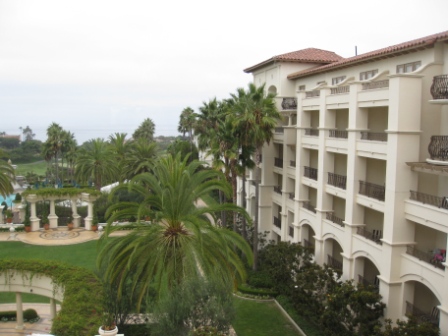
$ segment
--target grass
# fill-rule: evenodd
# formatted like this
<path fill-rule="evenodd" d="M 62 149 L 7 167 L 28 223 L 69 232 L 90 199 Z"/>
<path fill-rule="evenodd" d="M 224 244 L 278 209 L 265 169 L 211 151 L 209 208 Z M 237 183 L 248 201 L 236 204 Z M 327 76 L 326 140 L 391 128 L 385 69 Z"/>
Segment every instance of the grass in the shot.
<path fill-rule="evenodd" d="M 254 335 L 261 336 L 297 336 L 299 334 L 294 327 L 281 312 L 273 301 L 262 302 L 258 301 L 247 300 L 235 297 L 234 300 L 234 304 L 236 312 L 236 316 L 235 320 L 232 324 L 238 336 L 250 336 Z"/>
<path fill-rule="evenodd" d="M 39 161 L 35 162 L 26 164 L 18 164 L 16 171 L 16 175 L 19 176 L 26 176 L 26 172 L 31 172 L 36 174 L 40 176 L 45 176 L 47 165 L 46 161 Z"/>

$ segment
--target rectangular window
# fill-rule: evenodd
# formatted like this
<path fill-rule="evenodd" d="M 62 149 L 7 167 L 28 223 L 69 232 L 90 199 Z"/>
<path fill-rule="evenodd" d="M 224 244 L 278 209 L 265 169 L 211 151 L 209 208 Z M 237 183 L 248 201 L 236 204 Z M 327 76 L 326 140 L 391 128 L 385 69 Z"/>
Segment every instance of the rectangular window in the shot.
<path fill-rule="evenodd" d="M 340 76 L 338 77 L 332 78 L 332 85 L 336 85 L 342 82 L 346 77 L 347 76 Z"/>
<path fill-rule="evenodd" d="M 299 91 L 305 91 L 306 87 L 305 85 L 300 85 L 298 88 Z"/>
<path fill-rule="evenodd" d="M 418 62 L 414 62 L 398 65 L 397 68 L 397 73 L 408 73 L 416 71 L 421 65 L 421 61 L 416 61 Z"/>
<path fill-rule="evenodd" d="M 360 80 L 367 80 L 375 76 L 378 72 L 377 68 L 376 70 L 372 70 L 363 72 L 360 73 Z"/>

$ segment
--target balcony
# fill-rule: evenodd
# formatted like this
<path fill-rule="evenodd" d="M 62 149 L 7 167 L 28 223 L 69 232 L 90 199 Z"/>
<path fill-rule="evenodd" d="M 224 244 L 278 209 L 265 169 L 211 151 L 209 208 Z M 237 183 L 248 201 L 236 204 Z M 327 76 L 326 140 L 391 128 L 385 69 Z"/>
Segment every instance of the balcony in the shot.
<path fill-rule="evenodd" d="M 415 317 L 420 323 L 428 322 L 433 324 L 436 326 L 440 325 L 439 324 L 439 311 L 437 307 L 434 307 L 431 312 L 425 312 L 417 307 L 411 303 L 407 301 L 406 302 L 406 315 Z"/>
<path fill-rule="evenodd" d="M 283 111 L 292 110 L 297 110 L 297 99 L 292 97 L 284 97 L 282 100 L 281 106 Z"/>
<path fill-rule="evenodd" d="M 315 206 L 311 205 L 312 204 L 308 201 L 304 202 L 303 201 L 302 207 L 314 213 L 316 213 L 316 211 Z"/>
<path fill-rule="evenodd" d="M 310 98 L 319 97 L 320 95 L 320 91 L 318 90 L 312 90 L 314 91 L 309 91 L 305 92 L 305 96 L 306 98 Z"/>
<path fill-rule="evenodd" d="M 280 186 L 274 186 L 273 189 L 275 193 L 282 195 L 282 187 Z"/>
<path fill-rule="evenodd" d="M 347 180 L 347 176 L 345 176 L 333 173 L 328 173 L 328 184 L 345 190 L 346 188 Z"/>
<path fill-rule="evenodd" d="M 343 219 L 338 217 L 332 213 L 331 212 L 327 212 L 326 215 L 326 219 L 331 221 L 332 222 L 341 226 L 342 227 L 344 227 Z"/>
<path fill-rule="evenodd" d="M 306 166 L 304 168 L 304 176 L 306 177 L 317 181 L 318 171 L 318 169 Z"/>
<path fill-rule="evenodd" d="M 432 265 L 437 268 L 444 270 L 445 268 L 442 263 L 445 262 L 446 258 L 446 250 L 436 249 L 430 252 L 425 252 L 418 249 L 415 246 L 411 245 L 407 245 L 407 248 L 406 253 L 422 261 Z"/>
<path fill-rule="evenodd" d="M 427 194 L 416 191 L 411 190 L 410 193 L 410 199 L 421 203 L 431 205 L 435 207 L 446 209 L 448 210 L 448 197 L 444 197 Z"/>
<path fill-rule="evenodd" d="M 306 128 L 304 129 L 305 131 L 305 135 L 310 136 L 319 136 L 319 130 L 314 128 Z"/>
<path fill-rule="evenodd" d="M 376 277 L 373 279 L 368 279 L 360 275 L 358 275 L 358 283 L 363 285 L 364 287 L 371 288 L 376 292 L 380 291 L 379 290 L 379 281 L 378 277 Z"/>
<path fill-rule="evenodd" d="M 338 94 L 345 94 L 350 92 L 350 86 L 346 85 L 347 86 L 341 86 L 336 88 L 332 88 L 330 89 L 330 93 L 331 95 Z"/>
<path fill-rule="evenodd" d="M 339 261 L 332 257 L 333 256 L 327 255 L 327 265 L 337 271 L 341 271 L 342 273 L 343 266 L 342 262 Z"/>
<path fill-rule="evenodd" d="M 274 226 L 280 229 L 281 229 L 281 219 L 279 217 L 273 216 L 273 222 Z"/>
<path fill-rule="evenodd" d="M 290 160 L 290 166 L 295 168 L 296 166 L 296 161 L 294 160 Z"/>
<path fill-rule="evenodd" d="M 359 186 L 359 194 L 372 198 L 376 199 L 380 201 L 384 201 L 385 199 L 385 188 L 384 184 L 383 186 L 368 182 L 364 181 L 359 181 L 360 185 Z"/>
<path fill-rule="evenodd" d="M 329 130 L 329 137 L 332 138 L 344 139 L 348 139 L 348 131 L 342 130 L 333 129 Z"/>
<path fill-rule="evenodd" d="M 283 134 L 284 132 L 284 128 L 282 127 L 276 127 L 275 129 L 275 133 Z"/>
<path fill-rule="evenodd" d="M 372 82 L 368 83 L 363 83 L 362 86 L 362 90 L 368 90 L 384 88 L 388 88 L 389 86 L 389 80 L 383 80 L 381 81 Z"/>
<path fill-rule="evenodd" d="M 387 142 L 387 133 L 383 132 L 367 132 L 363 131 L 362 133 L 361 131 L 361 140 L 376 141 Z"/>
<path fill-rule="evenodd" d="M 371 231 L 364 228 L 358 227 L 357 230 L 357 234 L 380 245 L 382 245 L 382 243 L 380 239 L 382 239 L 382 231 L 380 230 L 373 230 Z"/>
<path fill-rule="evenodd" d="M 288 232 L 289 236 L 293 238 L 294 236 L 294 227 L 290 226 L 289 225 L 289 229 Z"/>
<path fill-rule="evenodd" d="M 278 157 L 274 158 L 274 166 L 278 168 L 283 168 L 283 159 L 281 158 L 276 158 Z"/>
<path fill-rule="evenodd" d="M 295 196 L 295 193 L 294 192 L 290 192 L 288 197 L 290 200 L 294 200 Z"/>
<path fill-rule="evenodd" d="M 426 159 L 428 163 L 439 165 L 448 165 L 448 136 L 438 135 L 440 136 L 431 136 L 431 140 L 428 146 L 428 151 L 430 155 L 430 159 Z"/>
<path fill-rule="evenodd" d="M 439 100 L 448 99 L 448 74 L 436 76 L 433 78 L 433 82 L 430 89 L 431 94 L 434 100 Z"/>
<path fill-rule="evenodd" d="M 309 240 L 305 239 L 303 239 L 303 246 L 307 249 L 309 249 L 311 253 L 314 253 L 315 247 Z"/>

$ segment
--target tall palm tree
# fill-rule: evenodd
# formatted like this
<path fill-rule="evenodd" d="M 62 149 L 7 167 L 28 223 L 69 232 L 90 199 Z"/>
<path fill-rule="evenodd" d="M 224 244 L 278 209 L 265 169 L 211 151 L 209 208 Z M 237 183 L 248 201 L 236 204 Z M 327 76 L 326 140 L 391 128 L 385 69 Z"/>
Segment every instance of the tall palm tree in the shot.
<path fill-rule="evenodd" d="M 243 209 L 231 204 L 217 204 L 208 194 L 217 189 L 227 193 L 231 190 L 227 183 L 219 179 L 220 172 L 201 168 L 201 162 L 195 161 L 188 163 L 186 158 L 181 160 L 179 154 L 175 157 L 168 155 L 161 158 L 150 173 L 138 175 L 129 182 L 127 188 L 143 196 L 143 202 L 136 203 L 117 204 L 108 209 L 109 223 L 123 215 L 134 214 L 138 219 L 149 212 L 153 221 L 150 225 L 137 222 L 135 229 L 128 235 L 112 239 L 106 237 L 119 228 L 108 225 L 102 239 L 104 244 L 98 259 L 99 265 L 107 264 L 106 276 L 113 281 L 118 280 L 122 289 L 129 280 L 132 284 L 132 292 L 141 285 L 138 302 L 138 306 L 150 286 L 157 290 L 158 298 L 164 297 L 174 286 L 181 285 L 184 281 L 194 278 L 205 278 L 216 277 L 224 283 L 237 283 L 245 278 L 245 267 L 239 256 L 241 251 L 250 264 L 252 260 L 251 249 L 241 236 L 232 231 L 215 226 L 213 222 L 217 213 L 223 210 L 238 211 L 247 216 Z M 131 272 L 135 277 L 129 279 Z M 201 201 L 201 206 L 196 205 Z"/>
<path fill-rule="evenodd" d="M 14 191 L 13 182 L 14 184 L 15 179 L 15 175 L 14 168 L 7 162 L 3 160 L 0 160 L 0 195 L 1 195 L 5 198 L 9 195 L 11 195 Z"/>
<path fill-rule="evenodd" d="M 54 158 L 55 174 L 55 178 L 54 183 L 59 183 L 59 158 L 60 152 L 62 145 L 62 140 L 63 128 L 57 123 L 53 122 L 47 129 L 47 139 L 43 146 L 43 155 L 45 159 L 48 163 Z"/>
<path fill-rule="evenodd" d="M 125 178 L 124 170 L 126 166 L 125 164 L 125 160 L 128 154 L 130 149 L 131 143 L 127 138 L 126 140 L 127 133 L 115 133 L 109 136 L 109 141 L 115 156 L 118 167 L 120 172 L 119 177 L 119 183 L 123 182 Z"/>
<path fill-rule="evenodd" d="M 113 151 L 109 143 L 99 138 L 93 139 L 88 142 L 79 150 L 79 154 L 76 160 L 76 171 L 75 176 L 80 181 L 86 182 L 92 179 L 97 190 L 100 190 L 103 185 L 117 181 L 119 173 Z"/>
<path fill-rule="evenodd" d="M 265 96 L 265 85 L 258 87 L 254 84 L 250 83 L 246 91 L 242 88 L 237 89 L 237 94 L 232 95 L 232 98 L 235 102 L 233 110 L 236 115 L 235 122 L 235 128 L 241 139 L 242 145 L 252 145 L 256 148 L 255 153 L 255 159 L 256 167 L 260 168 L 262 146 L 273 138 L 274 130 L 280 118 L 275 102 L 275 94 L 270 93 Z M 259 214 L 257 208 L 255 214 L 253 241 L 254 265 L 254 269 L 256 269 L 258 260 L 258 230 Z M 259 169 L 255 169 L 256 190 L 255 191 L 255 201 L 258 208 L 259 201 Z"/>
<path fill-rule="evenodd" d="M 69 161 L 69 157 L 67 156 L 72 156 L 74 151 L 76 151 L 77 145 L 77 141 L 76 141 L 74 133 L 70 132 L 71 131 L 62 130 L 61 135 L 61 143 L 60 150 L 61 166 L 64 167 L 64 159 L 68 159 L 66 160 Z M 64 176 L 62 172 L 61 180 L 64 181 Z M 69 151 L 71 153 L 68 155 Z"/>
<path fill-rule="evenodd" d="M 195 121 L 195 114 L 193 109 L 189 107 L 187 107 L 181 113 L 178 127 L 178 131 L 182 133 L 183 133 L 183 138 L 187 132 L 189 136 L 189 140 L 192 144 L 193 140 L 193 128 Z"/>
<path fill-rule="evenodd" d="M 211 140 L 213 132 L 217 130 L 218 125 L 219 121 L 225 118 L 225 111 L 223 102 L 218 101 L 215 97 L 208 102 L 203 102 L 203 106 L 199 107 L 199 113 L 195 114 L 196 120 L 194 127 L 194 131 L 198 136 L 198 148 L 201 150 L 208 148 L 209 142 Z"/>
<path fill-rule="evenodd" d="M 150 141 L 153 141 L 155 130 L 155 125 L 151 118 L 146 118 L 135 131 L 132 136 L 134 140 L 138 139 L 139 138 L 144 138 Z"/>

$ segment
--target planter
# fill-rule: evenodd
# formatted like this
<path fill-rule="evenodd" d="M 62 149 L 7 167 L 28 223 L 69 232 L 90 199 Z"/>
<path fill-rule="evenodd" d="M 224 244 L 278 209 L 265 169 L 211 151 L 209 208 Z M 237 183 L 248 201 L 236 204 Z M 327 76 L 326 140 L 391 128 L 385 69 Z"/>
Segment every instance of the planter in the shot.
<path fill-rule="evenodd" d="M 12 223 L 12 218 L 8 218 L 6 219 L 7 223 Z"/>
<path fill-rule="evenodd" d="M 50 226 L 49 224 L 44 224 L 43 226 L 45 230 L 49 230 Z"/>
<path fill-rule="evenodd" d="M 67 226 L 68 230 L 72 230 L 74 228 L 74 224 L 72 223 L 68 223 Z"/>
<path fill-rule="evenodd" d="M 95 232 L 98 230 L 98 226 L 97 225 L 93 225 L 92 223 L 91 228 L 91 230 Z"/>
<path fill-rule="evenodd" d="M 29 233 L 27 232 L 31 232 L 31 226 L 26 226 L 24 227 L 25 231 L 25 232 Z"/>
<path fill-rule="evenodd" d="M 118 334 L 118 328 L 116 327 L 112 330 L 103 330 L 101 326 L 98 331 L 99 335 L 103 335 L 114 336 Z"/>

